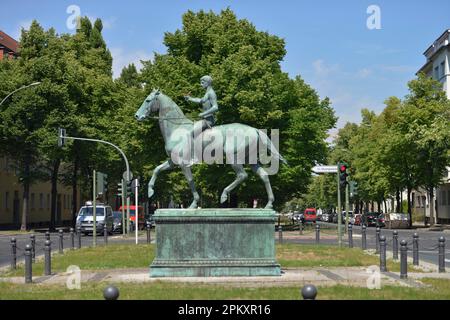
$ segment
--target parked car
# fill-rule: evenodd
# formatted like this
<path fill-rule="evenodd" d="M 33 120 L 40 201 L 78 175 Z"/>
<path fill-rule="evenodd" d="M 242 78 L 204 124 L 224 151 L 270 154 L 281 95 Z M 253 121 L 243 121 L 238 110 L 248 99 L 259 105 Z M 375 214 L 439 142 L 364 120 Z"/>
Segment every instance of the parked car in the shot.
<path fill-rule="evenodd" d="M 362 215 L 360 214 L 355 214 L 354 219 L 354 225 L 358 225 L 358 226 L 362 224 Z"/>
<path fill-rule="evenodd" d="M 409 215 L 404 213 L 390 213 L 385 215 L 384 214 L 386 227 L 390 229 L 394 229 L 409 228 Z"/>
<path fill-rule="evenodd" d="M 377 218 L 377 224 L 376 226 L 381 228 L 384 227 L 385 227 L 385 214 L 381 213 L 383 214 L 379 214 Z"/>
<path fill-rule="evenodd" d="M 317 219 L 316 210 L 315 208 L 306 208 L 304 212 L 304 223 L 316 223 Z"/>
<path fill-rule="evenodd" d="M 145 227 L 145 222 L 144 209 L 142 206 L 138 206 L 138 218 L 139 230 L 143 230 Z M 130 208 L 130 221 L 131 229 L 134 230 L 136 206 L 134 205 L 130 205 L 129 210 Z M 127 205 L 123 206 L 123 207 L 126 213 L 127 209 Z M 122 206 L 120 206 L 118 211 L 122 211 Z"/>
<path fill-rule="evenodd" d="M 113 230 L 113 212 L 111 206 L 100 203 L 97 203 L 95 212 L 96 228 L 96 232 L 101 234 L 104 232 L 104 228 L 106 228 L 108 233 L 112 234 Z M 80 228 L 80 231 L 86 235 L 94 232 L 94 222 L 93 207 L 92 202 L 88 201 L 85 206 L 81 207 L 78 213 L 76 221 L 76 229 Z"/>
<path fill-rule="evenodd" d="M 362 215 L 362 221 L 365 225 L 369 227 L 372 226 L 377 226 L 378 222 L 377 222 L 379 214 L 378 212 L 367 212 Z"/>

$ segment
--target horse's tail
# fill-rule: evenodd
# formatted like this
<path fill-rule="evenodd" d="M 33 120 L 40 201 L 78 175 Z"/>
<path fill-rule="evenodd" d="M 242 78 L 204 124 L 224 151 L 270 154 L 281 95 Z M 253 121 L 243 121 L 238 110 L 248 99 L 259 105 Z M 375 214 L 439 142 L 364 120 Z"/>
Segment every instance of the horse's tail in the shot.
<path fill-rule="evenodd" d="M 270 139 L 264 131 L 258 129 L 257 131 L 261 142 L 269 149 L 270 149 L 271 155 L 273 157 L 280 160 L 283 163 L 288 166 L 289 166 L 288 162 L 287 161 L 278 151 Z"/>

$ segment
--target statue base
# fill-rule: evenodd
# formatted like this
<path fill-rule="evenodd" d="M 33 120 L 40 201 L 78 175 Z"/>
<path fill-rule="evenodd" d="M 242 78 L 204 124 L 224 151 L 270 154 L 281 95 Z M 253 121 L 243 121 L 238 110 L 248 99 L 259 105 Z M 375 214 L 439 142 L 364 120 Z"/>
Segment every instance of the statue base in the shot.
<path fill-rule="evenodd" d="M 156 226 L 156 256 L 150 267 L 150 277 L 183 277 L 236 276 L 277 276 L 281 274 L 280 266 L 275 259 L 274 225 L 276 218 L 275 211 L 268 209 L 158 209 L 154 215 Z"/>

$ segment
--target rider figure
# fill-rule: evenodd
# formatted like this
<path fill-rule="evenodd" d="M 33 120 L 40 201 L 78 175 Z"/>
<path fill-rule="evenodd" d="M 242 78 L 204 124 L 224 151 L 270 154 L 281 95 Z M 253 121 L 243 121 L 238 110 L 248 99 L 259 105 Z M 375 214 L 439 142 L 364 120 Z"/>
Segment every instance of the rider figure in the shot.
<path fill-rule="evenodd" d="M 200 79 L 201 86 L 207 90 L 203 98 L 193 98 L 189 96 L 185 96 L 186 101 L 190 101 L 196 103 L 202 104 L 203 112 L 198 115 L 204 119 L 194 122 L 194 136 L 195 137 L 207 128 L 211 128 L 215 123 L 215 119 L 213 114 L 218 111 L 217 97 L 215 92 L 212 87 L 212 78 L 207 75 Z"/>
<path fill-rule="evenodd" d="M 197 103 L 202 105 L 203 113 L 202 111 L 199 115 L 203 120 L 196 121 L 193 126 L 193 137 L 194 141 L 197 136 L 203 131 L 207 128 L 211 128 L 215 123 L 215 118 L 213 114 L 218 111 L 218 107 L 217 98 L 216 94 L 212 87 L 212 79 L 209 75 L 204 75 L 200 80 L 200 85 L 207 90 L 203 98 L 194 98 L 189 96 L 185 96 L 186 101 Z M 191 163 L 192 165 L 195 159 L 191 157 Z"/>

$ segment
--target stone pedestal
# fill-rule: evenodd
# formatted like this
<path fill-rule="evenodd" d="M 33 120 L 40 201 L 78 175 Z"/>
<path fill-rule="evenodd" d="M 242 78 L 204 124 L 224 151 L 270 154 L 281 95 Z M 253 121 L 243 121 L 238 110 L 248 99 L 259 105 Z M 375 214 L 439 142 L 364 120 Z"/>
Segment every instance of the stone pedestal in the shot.
<path fill-rule="evenodd" d="M 280 275 L 280 266 L 275 259 L 274 223 L 276 219 L 275 211 L 268 209 L 158 209 L 154 216 L 156 224 L 156 256 L 150 267 L 150 277 L 219 276 L 275 276 Z"/>

